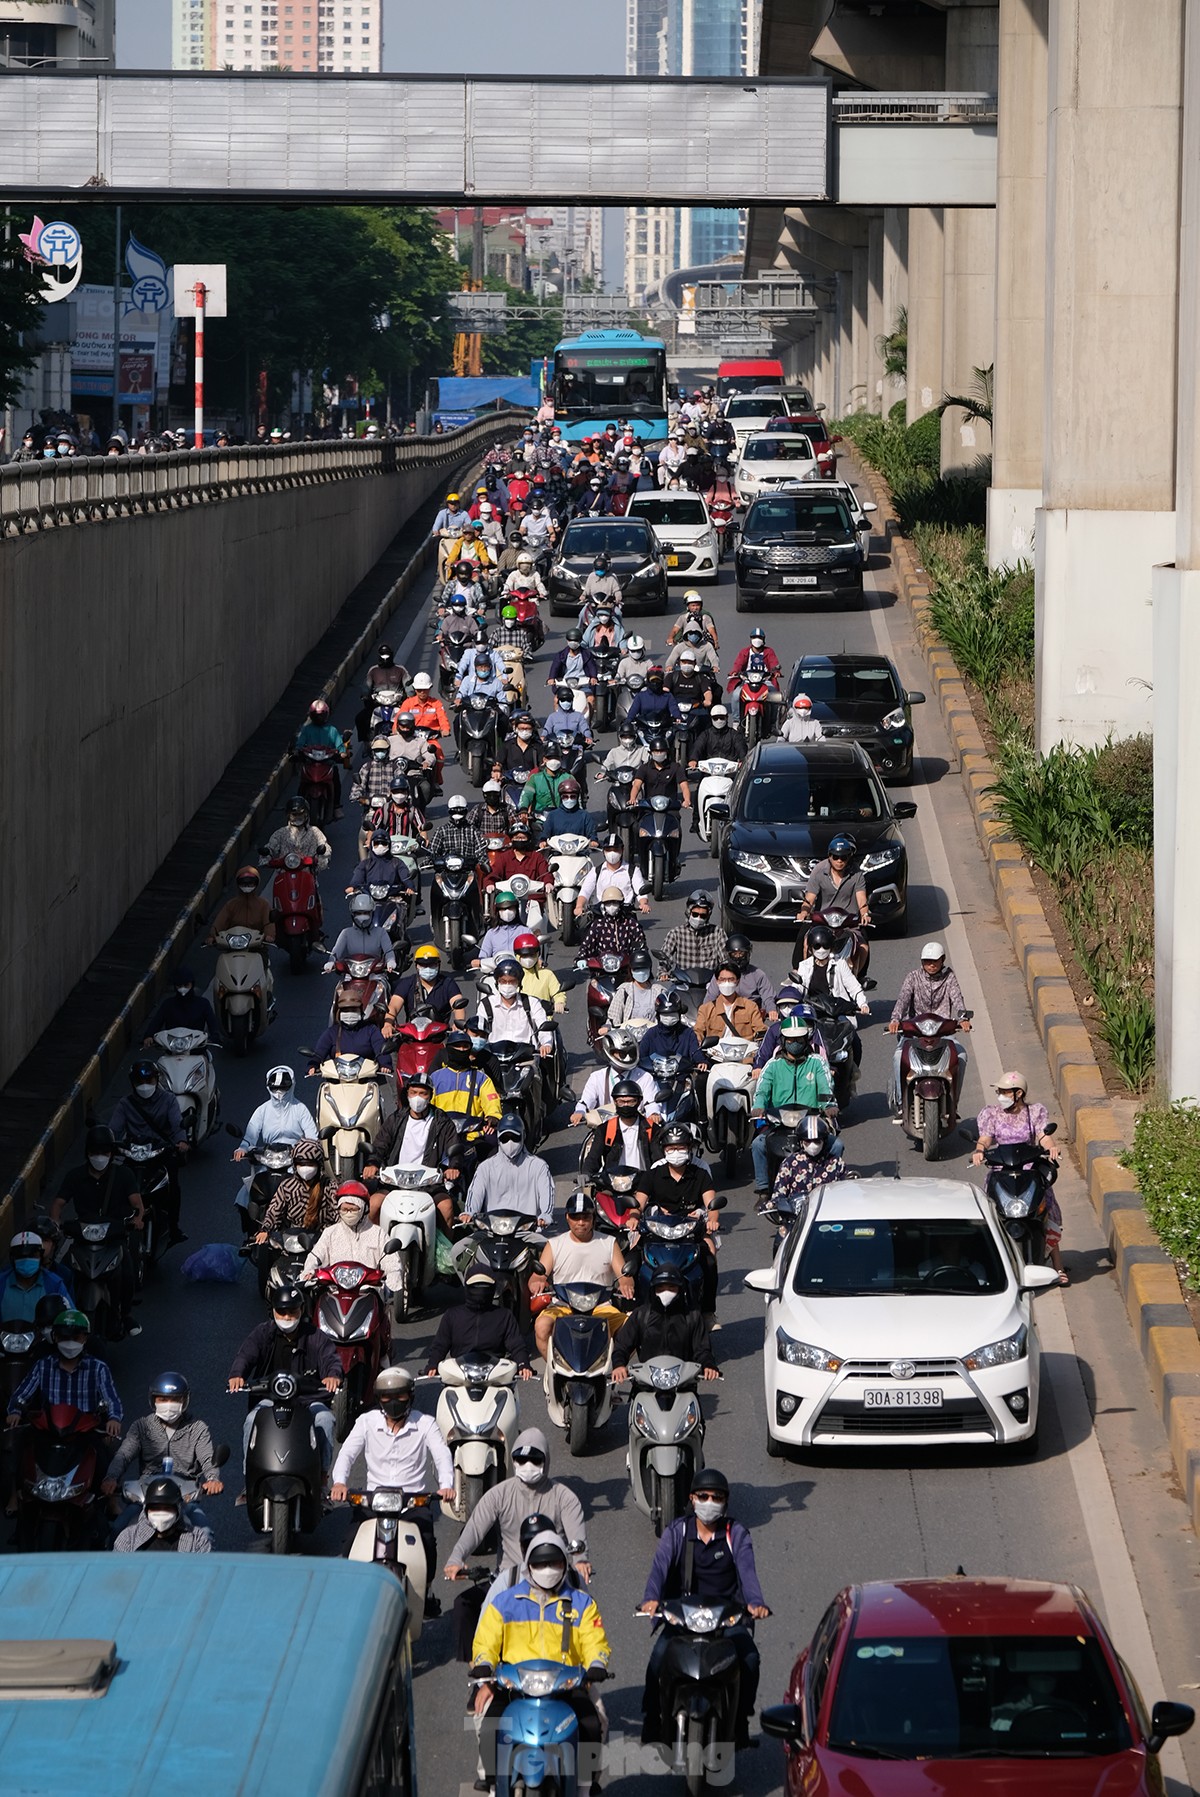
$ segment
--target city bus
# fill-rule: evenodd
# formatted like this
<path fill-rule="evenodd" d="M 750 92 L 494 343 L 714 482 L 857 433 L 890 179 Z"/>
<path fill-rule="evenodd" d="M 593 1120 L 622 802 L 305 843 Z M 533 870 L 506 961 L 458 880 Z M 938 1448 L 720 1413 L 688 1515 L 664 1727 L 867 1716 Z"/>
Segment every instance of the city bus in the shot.
<path fill-rule="evenodd" d="M 401 1584 L 384 1568 L 337 1559 L 296 1556 L 66 1553 L 0 1557 L 0 1781 L 6 1791 L 32 1797 L 103 1791 L 106 1797 L 144 1797 L 149 1791 L 211 1793 L 226 1797 L 416 1797 L 416 1770 L 406 1606 Z"/>
<path fill-rule="evenodd" d="M 642 444 L 657 453 L 667 437 L 666 347 L 662 340 L 643 336 L 633 329 L 593 329 L 557 343 L 553 356 L 552 391 L 556 423 L 561 425 L 564 438 L 573 442 L 625 417 Z"/>

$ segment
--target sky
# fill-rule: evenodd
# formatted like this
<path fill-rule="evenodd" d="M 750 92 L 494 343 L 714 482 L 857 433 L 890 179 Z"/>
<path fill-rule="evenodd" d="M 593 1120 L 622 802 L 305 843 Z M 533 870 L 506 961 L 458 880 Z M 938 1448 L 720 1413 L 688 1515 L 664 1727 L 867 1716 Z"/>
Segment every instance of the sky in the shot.
<path fill-rule="evenodd" d="M 453 5 L 439 5 L 436 0 L 384 0 L 384 70 L 393 73 L 475 74 L 480 73 L 610 74 L 624 72 L 625 0 L 558 0 L 557 5 L 541 0 L 454 0 Z M 170 67 L 171 0 L 116 0 L 117 62 L 120 68 L 166 68 Z M 621 212 L 607 211 L 605 226 L 605 270 L 608 287 L 619 286 L 623 275 Z"/>

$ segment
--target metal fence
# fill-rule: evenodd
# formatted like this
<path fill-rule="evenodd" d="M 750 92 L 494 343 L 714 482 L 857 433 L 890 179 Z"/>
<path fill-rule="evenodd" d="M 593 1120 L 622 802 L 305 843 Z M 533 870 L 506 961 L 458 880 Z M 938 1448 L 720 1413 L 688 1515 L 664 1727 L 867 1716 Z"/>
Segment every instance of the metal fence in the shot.
<path fill-rule="evenodd" d="M 338 440 L 141 455 L 83 457 L 0 466 L 0 538 L 230 500 L 247 495 L 398 473 L 410 468 L 454 467 L 492 440 L 509 435 L 530 414 L 507 407 L 442 436 L 391 440 Z"/>

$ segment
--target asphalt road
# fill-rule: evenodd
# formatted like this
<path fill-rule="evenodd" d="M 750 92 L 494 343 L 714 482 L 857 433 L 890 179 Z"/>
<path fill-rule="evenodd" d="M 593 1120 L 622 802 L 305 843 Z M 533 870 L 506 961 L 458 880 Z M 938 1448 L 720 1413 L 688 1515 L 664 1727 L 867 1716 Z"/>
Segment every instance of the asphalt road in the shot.
<path fill-rule="evenodd" d="M 843 1582 L 872 1577 L 966 1571 L 1074 1579 L 1096 1596 L 1148 1698 L 1189 1696 L 1199 1675 L 1194 1539 L 1172 1481 L 1162 1434 L 1083 1188 L 1069 1171 L 1061 1179 L 1071 1291 L 1038 1300 L 1044 1350 L 1042 1447 L 1035 1463 L 1003 1462 L 986 1452 L 845 1453 L 800 1465 L 767 1460 L 762 1401 L 762 1300 L 743 1289 L 742 1274 L 769 1261 L 767 1230 L 751 1212 L 747 1165 L 724 1215 L 717 1348 L 726 1379 L 706 1401 L 708 1461 L 731 1476 L 734 1513 L 753 1529 L 760 1575 L 774 1617 L 761 1626 L 762 1702 L 779 1701 L 794 1656 Z M 1018 977 L 993 908 L 962 794 L 933 706 L 917 710 L 916 820 L 909 825 L 910 901 L 907 938 L 875 942 L 873 1019 L 865 1028 L 862 1080 L 846 1126 L 847 1161 L 861 1172 L 920 1171 L 920 1154 L 889 1121 L 885 1097 L 891 1042 L 881 1028 L 917 945 L 932 933 L 944 937 L 976 1019 L 963 1110 L 973 1111 L 1001 1066 L 1025 1063 L 1039 1097 L 1048 1083 Z M 614 1761 L 610 1789 L 632 1795 L 639 1760 L 622 1754 L 636 1740 L 647 1631 L 631 1619 L 655 1545 L 651 1526 L 631 1502 L 623 1461 L 624 1408 L 619 1406 L 598 1448 L 573 1464 L 558 1446 L 554 1467 L 576 1481 L 589 1514 L 595 1589 L 614 1650 L 614 1681 L 606 1690 Z M 262 1312 L 249 1272 L 240 1287 L 191 1284 L 180 1277 L 177 1250 L 144 1295 L 144 1335 L 112 1352 L 129 1417 L 144 1409 L 147 1378 L 167 1365 L 185 1370 L 216 1436 L 238 1442 L 243 1405 L 223 1393 L 231 1353 Z M 471 1787 L 474 1748 L 463 1733 L 464 1669 L 453 1661 L 449 1622 L 430 1624 L 417 1650 L 417 1716 L 423 1793 L 435 1797 Z M 881 554 L 875 558 L 868 609 L 848 615 L 767 613 L 767 637 L 787 667 L 800 651 L 882 648 L 897 659 L 905 685 L 921 687 L 921 672 Z M 264 1046 L 243 1063 L 220 1057 L 224 1118 L 241 1124 L 262 1095 L 266 1067 L 283 1060 L 302 1070 L 299 1044 L 313 1042 L 327 1015 L 329 984 L 313 967 L 301 978 L 277 972 L 278 1018 Z M 229 1137 L 217 1134 L 185 1173 L 184 1224 L 193 1247 L 207 1240 L 238 1240 Z M 698 885 L 716 891 L 716 864 L 688 836 L 685 869 L 648 930 L 652 948 L 681 916 L 683 893 Z M 411 668 L 433 665 L 423 620 L 428 587 L 398 614 L 391 639 Z M 781 1789 L 782 1755 L 773 1742 L 740 1757 L 733 1789 L 756 1795 Z M 250 1549 L 254 1538 L 232 1500 L 241 1482 L 231 1466 L 228 1494 L 207 1506 L 222 1550 Z M 726 666 L 748 637 L 749 619 L 735 617 L 730 573 L 711 594 Z M 325 883 L 327 920 L 337 922 L 339 890 L 354 861 L 354 819 L 332 826 L 336 860 Z M 565 1033 L 577 1092 L 593 1062 L 585 1046 L 581 991 L 570 1006 Z M 566 1127 L 543 1148 L 565 1194 L 583 1133 Z M 395 1356 L 417 1368 L 437 1319 L 432 1311 L 402 1332 Z M 788 967 L 789 940 L 763 942 L 759 959 L 777 984 Z M 310 1551 L 337 1553 L 347 1532 L 339 1516 L 325 1522 Z M 547 1426 L 540 1384 L 521 1390 L 522 1419 Z M 948 1144 L 940 1172 L 966 1175 L 966 1145 Z M 660 649 L 668 623 L 655 617 L 636 626 Z M 560 621 L 529 682 L 532 693 L 562 634 Z M 437 1528 L 443 1560 L 457 1533 L 446 1519 Z M 358 701 L 353 686 L 336 721 L 349 726 Z M 196 973 L 206 983 L 212 958 L 198 947 Z M 1182 1782 L 1183 1760 L 1176 1750 L 1163 1766 Z M 126 1087 L 122 1077 L 108 1096 L 105 1112 Z M 559 948 L 551 962 L 560 971 L 570 958 Z M 447 793 L 462 782 L 452 768 Z"/>

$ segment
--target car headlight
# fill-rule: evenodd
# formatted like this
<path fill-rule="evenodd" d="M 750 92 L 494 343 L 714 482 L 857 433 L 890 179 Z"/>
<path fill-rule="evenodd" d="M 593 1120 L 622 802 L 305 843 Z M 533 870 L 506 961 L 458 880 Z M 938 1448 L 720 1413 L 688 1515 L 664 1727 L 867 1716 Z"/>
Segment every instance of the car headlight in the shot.
<path fill-rule="evenodd" d="M 791 1337 L 782 1327 L 776 1329 L 777 1358 L 790 1365 L 816 1371 L 837 1372 L 842 1364 L 841 1358 L 830 1354 L 819 1346 L 808 1344 Z"/>
<path fill-rule="evenodd" d="M 629 578 L 630 584 L 652 578 L 658 571 L 657 563 L 649 561 L 633 571 Z"/>
<path fill-rule="evenodd" d="M 871 851 L 860 862 L 860 872 L 876 871 L 895 864 L 901 858 L 903 851 L 899 844 L 887 844 Z"/>
<path fill-rule="evenodd" d="M 770 871 L 770 865 L 766 856 L 760 854 L 744 853 L 733 853 L 730 857 L 732 863 L 736 866 L 749 871 L 765 873 Z"/>
<path fill-rule="evenodd" d="M 1027 1352 L 1027 1329 L 1023 1326 L 1010 1336 L 983 1346 L 964 1357 L 964 1366 L 969 1370 L 981 1370 L 1025 1359 Z"/>
<path fill-rule="evenodd" d="M 570 583 L 579 584 L 579 578 L 564 562 L 557 562 L 552 569 L 552 577 Z"/>
<path fill-rule="evenodd" d="M 881 727 L 888 730 L 898 730 L 905 727 L 907 720 L 903 707 L 898 707 L 886 715 L 881 721 Z"/>

